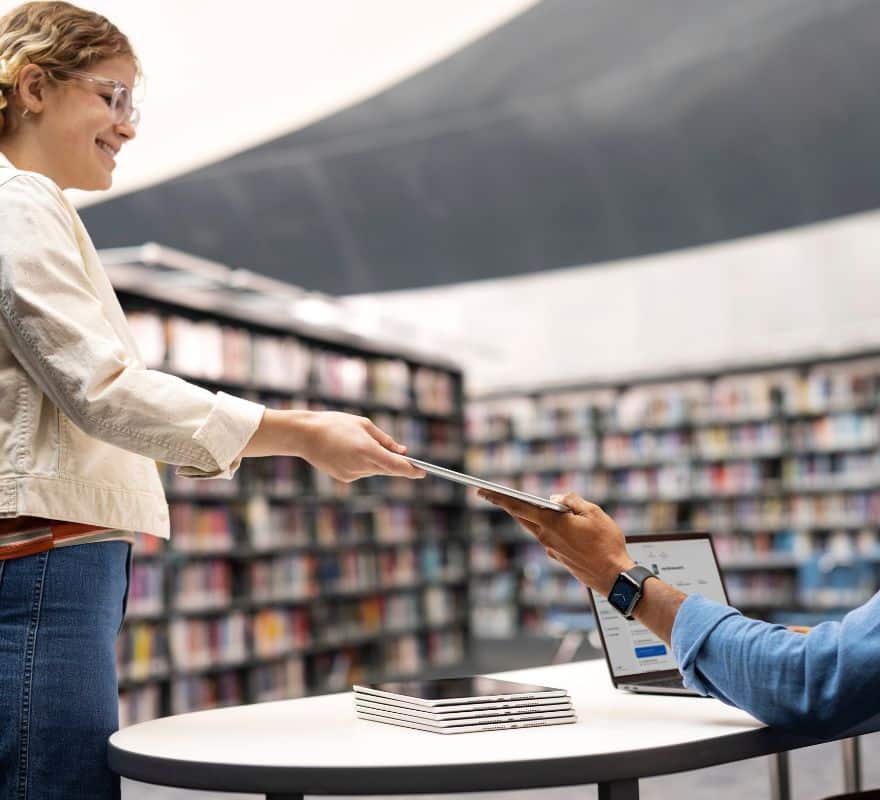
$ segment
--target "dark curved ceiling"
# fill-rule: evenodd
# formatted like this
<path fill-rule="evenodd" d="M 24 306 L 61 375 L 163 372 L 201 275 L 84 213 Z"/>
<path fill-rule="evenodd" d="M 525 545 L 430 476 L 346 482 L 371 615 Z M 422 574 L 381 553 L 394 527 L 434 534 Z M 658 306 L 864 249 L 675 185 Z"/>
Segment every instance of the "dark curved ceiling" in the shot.
<path fill-rule="evenodd" d="M 449 58 L 372 98 L 313 125 L 176 179 L 84 209 L 83 216 L 99 248 L 153 241 L 326 292 L 348 294 L 444 284 L 605 261 L 711 242 L 807 223 L 880 206 L 880 92 L 880 3 L 875 0 L 662 0 L 547 0 Z"/>

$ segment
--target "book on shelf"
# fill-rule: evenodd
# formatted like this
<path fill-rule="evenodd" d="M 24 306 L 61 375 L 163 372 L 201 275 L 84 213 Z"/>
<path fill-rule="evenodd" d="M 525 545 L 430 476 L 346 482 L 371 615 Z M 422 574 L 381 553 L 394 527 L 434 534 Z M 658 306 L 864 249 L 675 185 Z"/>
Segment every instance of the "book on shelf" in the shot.
<path fill-rule="evenodd" d="M 126 613 L 132 616 L 139 616 L 162 613 L 165 606 L 165 570 L 162 564 L 151 562 L 136 562 L 131 565 L 128 587 L 128 595 Z"/>
<path fill-rule="evenodd" d="M 123 728 L 135 723 L 157 718 L 162 715 L 162 700 L 160 687 L 157 683 L 121 690 L 119 697 L 119 727 Z"/>
<path fill-rule="evenodd" d="M 241 676 L 234 671 L 226 671 L 210 676 L 181 676 L 174 679 L 171 685 L 171 710 L 173 714 L 179 714 L 198 709 L 207 709 L 242 704 L 245 698 L 244 687 Z"/>
<path fill-rule="evenodd" d="M 156 677 L 165 677 L 170 667 L 170 659 L 166 626 L 158 623 L 139 621 L 134 621 L 126 624 L 121 631 L 116 644 L 116 652 L 119 678 L 123 680 L 141 681 Z"/>
<path fill-rule="evenodd" d="M 312 367 L 312 354 L 308 347 L 292 337 L 254 335 L 252 350 L 252 380 L 255 386 L 301 393 L 307 388 Z"/>
<path fill-rule="evenodd" d="M 506 638 L 515 636 L 518 632 L 519 624 L 519 615 L 517 607 L 512 603 L 506 606 L 498 605 L 483 606 L 476 604 L 471 608 L 470 625 L 473 636 L 485 638 Z"/>
<path fill-rule="evenodd" d="M 233 664 L 246 660 L 249 655 L 246 638 L 246 615 L 241 612 L 232 612 L 225 615 L 206 618 L 198 618 L 172 619 L 168 625 L 169 644 L 172 664 L 176 670 L 185 671 L 226 664 Z"/>
<path fill-rule="evenodd" d="M 232 602 L 233 585 L 232 565 L 225 559 L 212 558 L 198 562 L 180 565 L 173 573 L 173 608 L 180 610 L 215 608 L 227 606 Z"/>
<path fill-rule="evenodd" d="M 456 411 L 455 380 L 452 375 L 447 372 L 423 366 L 419 366 L 415 369 L 413 377 L 413 390 L 416 407 L 420 412 L 441 415 L 451 415 Z"/>
<path fill-rule="evenodd" d="M 269 657 L 306 649 L 312 642 L 312 633 L 310 615 L 306 609 L 298 608 L 263 608 L 253 613 L 250 618 L 249 632 L 253 645 L 253 654 L 258 657 Z"/>
<path fill-rule="evenodd" d="M 249 596 L 252 601 L 294 600 L 305 600 L 317 596 L 319 591 L 318 558 L 313 554 L 304 554 L 281 555 L 261 558 L 251 561 L 247 566 Z"/>
<path fill-rule="evenodd" d="M 305 665 L 303 657 L 294 656 L 282 660 L 260 665 L 251 670 L 249 677 L 250 688 L 249 695 L 253 697 L 256 702 L 262 702 L 303 696 L 307 692 Z"/>

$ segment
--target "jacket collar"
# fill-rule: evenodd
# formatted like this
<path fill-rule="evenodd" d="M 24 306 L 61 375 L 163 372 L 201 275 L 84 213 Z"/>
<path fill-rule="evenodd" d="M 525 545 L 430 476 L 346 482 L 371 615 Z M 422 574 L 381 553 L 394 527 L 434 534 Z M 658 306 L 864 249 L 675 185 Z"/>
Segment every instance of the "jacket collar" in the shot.
<path fill-rule="evenodd" d="M 5 167 L 10 168 L 14 168 L 14 166 L 2 152 L 0 152 L 0 169 Z"/>

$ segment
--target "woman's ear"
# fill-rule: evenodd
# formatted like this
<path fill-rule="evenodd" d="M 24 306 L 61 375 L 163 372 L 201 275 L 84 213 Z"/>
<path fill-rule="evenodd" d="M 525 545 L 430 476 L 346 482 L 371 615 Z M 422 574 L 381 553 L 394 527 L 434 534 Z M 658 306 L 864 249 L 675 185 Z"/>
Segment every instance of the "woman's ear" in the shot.
<path fill-rule="evenodd" d="M 46 87 L 47 82 L 44 70 L 36 64 L 28 64 L 20 70 L 17 91 L 18 97 L 23 113 L 26 109 L 32 114 L 40 113 L 44 108 Z"/>

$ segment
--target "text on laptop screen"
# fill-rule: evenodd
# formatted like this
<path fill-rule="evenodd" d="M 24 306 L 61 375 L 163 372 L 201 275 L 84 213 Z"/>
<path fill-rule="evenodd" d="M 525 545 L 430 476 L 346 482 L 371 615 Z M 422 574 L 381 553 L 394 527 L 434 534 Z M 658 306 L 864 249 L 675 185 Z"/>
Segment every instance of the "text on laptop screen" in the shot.
<path fill-rule="evenodd" d="M 681 540 L 648 541 L 628 540 L 627 547 L 632 558 L 655 573 L 663 580 L 686 594 L 698 593 L 709 599 L 722 603 L 727 602 L 719 571 L 708 539 L 685 539 Z M 601 625 L 610 664 L 615 677 L 673 669 L 677 667 L 670 648 L 659 638 L 637 621 L 628 621 L 602 597 L 593 592 L 598 620 Z"/>

